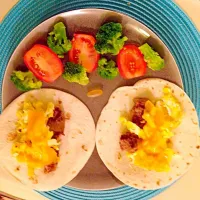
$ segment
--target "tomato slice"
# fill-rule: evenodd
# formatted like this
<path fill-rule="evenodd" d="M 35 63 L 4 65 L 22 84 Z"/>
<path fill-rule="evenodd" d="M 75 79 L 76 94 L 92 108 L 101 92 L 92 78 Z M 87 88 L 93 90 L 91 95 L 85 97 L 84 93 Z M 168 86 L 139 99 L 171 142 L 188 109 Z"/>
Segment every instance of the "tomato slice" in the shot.
<path fill-rule="evenodd" d="M 50 83 L 55 81 L 63 72 L 63 65 L 61 61 L 55 53 L 49 48 L 43 45 L 37 44 L 30 49 L 30 50 L 25 53 L 24 58 L 24 62 L 28 68 L 36 77 L 42 81 Z"/>
<path fill-rule="evenodd" d="M 95 38 L 93 36 L 86 34 L 74 34 L 74 36 L 72 40 L 72 47 L 70 51 L 69 52 L 69 61 L 77 64 L 81 64 L 87 71 L 89 73 L 93 72 L 97 67 L 98 65 L 98 61 L 100 57 L 100 56 L 96 51 L 94 47 L 94 46 L 96 42 Z"/>
<path fill-rule="evenodd" d="M 119 53 L 117 57 L 117 63 L 121 76 L 126 79 L 130 79 L 132 78 L 141 76 L 145 74 L 146 72 L 147 65 L 144 59 L 143 55 L 138 48 L 138 47 L 132 44 L 128 44 L 123 47 L 123 48 Z"/>

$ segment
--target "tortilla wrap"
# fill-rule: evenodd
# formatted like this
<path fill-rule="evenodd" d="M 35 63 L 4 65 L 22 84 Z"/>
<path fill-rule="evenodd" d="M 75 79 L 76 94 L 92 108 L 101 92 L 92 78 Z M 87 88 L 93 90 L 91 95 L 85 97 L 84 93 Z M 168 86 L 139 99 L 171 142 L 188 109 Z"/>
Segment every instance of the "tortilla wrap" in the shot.
<path fill-rule="evenodd" d="M 197 155 L 199 146 L 199 130 L 198 117 L 193 104 L 185 92 L 180 88 L 174 84 L 161 79 L 149 78 L 138 82 L 133 86 L 127 86 L 119 88 L 113 92 L 107 104 L 104 108 L 99 118 L 96 130 L 96 143 L 98 152 L 102 160 L 109 170 L 121 181 L 125 184 L 138 189 L 149 190 L 162 188 L 172 183 L 181 177 L 189 168 Z M 175 135 L 172 139 L 173 148 L 178 155 L 173 156 L 169 172 L 161 172 L 149 171 L 136 166 L 131 166 L 130 161 L 127 157 L 125 152 L 123 152 L 120 148 L 119 142 L 121 134 L 121 124 L 119 121 L 120 116 L 126 113 L 130 113 L 134 103 L 133 98 L 147 98 L 152 101 L 162 97 L 162 91 L 164 86 L 169 86 L 172 90 L 174 95 L 180 102 L 184 111 L 184 116 L 180 125 L 173 131 Z"/>
<path fill-rule="evenodd" d="M 56 189 L 64 185 L 73 179 L 80 171 L 84 166 L 93 152 L 95 145 L 95 126 L 92 115 L 88 109 L 80 100 L 73 96 L 67 93 L 58 90 L 50 89 L 41 89 L 39 90 L 34 90 L 23 94 L 13 101 L 4 111 L 0 117 L 0 162 L 9 172 L 11 174 L 17 179 L 24 184 L 31 188 L 42 191 L 47 191 Z M 27 167 L 25 164 L 19 163 L 16 159 L 12 157 L 10 151 L 12 146 L 12 142 L 7 142 L 7 135 L 15 130 L 16 113 L 19 108 L 19 104 L 31 96 L 39 100 L 45 101 L 62 102 L 63 112 L 70 114 L 70 119 L 65 121 L 64 135 L 61 136 L 61 143 L 59 151 L 60 159 L 57 166 L 56 170 L 47 174 L 44 174 L 43 169 L 38 169 L 34 171 L 38 179 L 38 183 L 34 185 L 27 175 Z M 20 171 L 16 171 L 17 167 L 19 167 Z"/>

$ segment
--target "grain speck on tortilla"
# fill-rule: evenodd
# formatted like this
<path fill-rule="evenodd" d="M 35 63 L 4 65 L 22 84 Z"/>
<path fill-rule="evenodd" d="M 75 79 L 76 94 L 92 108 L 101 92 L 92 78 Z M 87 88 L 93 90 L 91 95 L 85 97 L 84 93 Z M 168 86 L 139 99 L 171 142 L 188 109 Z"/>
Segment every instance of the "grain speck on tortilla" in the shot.
<path fill-rule="evenodd" d="M 108 166 L 112 166 L 111 165 L 108 161 L 107 164 Z"/>
<path fill-rule="evenodd" d="M 66 150 L 66 154 L 69 154 L 68 150 L 67 152 Z"/>
<path fill-rule="evenodd" d="M 169 181 L 173 180 L 171 179 L 173 178 L 169 177 Z"/>
<path fill-rule="evenodd" d="M 182 93 L 181 92 L 180 97 L 182 97 L 186 94 Z"/>
<path fill-rule="evenodd" d="M 190 163 L 188 162 L 185 164 L 190 165 Z"/>
<path fill-rule="evenodd" d="M 83 146 L 81 147 L 84 151 L 88 151 L 88 150 L 85 145 L 81 145 Z"/>
<path fill-rule="evenodd" d="M 125 94 L 125 96 L 128 96 L 128 94 Z"/>
<path fill-rule="evenodd" d="M 189 155 L 192 157 L 194 156 L 190 153 Z"/>
<path fill-rule="evenodd" d="M 114 96 L 111 98 L 115 99 L 115 96 Z"/>
<path fill-rule="evenodd" d="M 122 158 L 120 151 L 118 154 L 118 160 L 121 160 L 121 156 Z"/>
<path fill-rule="evenodd" d="M 198 149 L 200 149 L 200 146 L 199 145 L 195 147 Z"/>
<path fill-rule="evenodd" d="M 82 131 L 78 130 L 77 131 L 78 134 L 83 134 Z"/>
<path fill-rule="evenodd" d="M 72 171 L 72 174 L 75 174 L 76 172 L 77 171 Z"/>
<path fill-rule="evenodd" d="M 123 176 L 124 175 L 127 173 L 123 172 Z"/>
<path fill-rule="evenodd" d="M 77 136 L 80 137 L 78 135 L 82 134 L 82 130 L 81 132 L 79 129 L 75 129 L 74 131 L 73 129 L 72 137 L 73 139 L 77 137 Z"/>
<path fill-rule="evenodd" d="M 160 186 L 160 180 L 157 180 L 156 184 L 159 186 Z"/>
<path fill-rule="evenodd" d="M 68 111 L 65 116 L 66 121 L 67 120 L 70 120 L 71 116 L 71 115 Z"/>
<path fill-rule="evenodd" d="M 192 110 L 193 111 L 195 111 L 194 107 Z"/>
<path fill-rule="evenodd" d="M 15 139 L 17 135 L 16 133 L 9 133 L 7 136 L 7 141 L 11 141 L 15 140 Z"/>
<path fill-rule="evenodd" d="M 193 124 L 196 125 L 198 125 L 198 122 L 197 122 L 192 119 L 191 119 Z"/>
<path fill-rule="evenodd" d="M 37 184 L 38 182 L 37 178 L 35 177 L 30 177 L 29 180 L 31 180 L 33 184 Z"/>
<path fill-rule="evenodd" d="M 16 171 L 20 171 L 20 166 L 17 166 L 15 170 Z"/>
<path fill-rule="evenodd" d="M 97 142 L 101 145 L 103 145 L 103 141 L 101 140 L 100 140 Z"/>

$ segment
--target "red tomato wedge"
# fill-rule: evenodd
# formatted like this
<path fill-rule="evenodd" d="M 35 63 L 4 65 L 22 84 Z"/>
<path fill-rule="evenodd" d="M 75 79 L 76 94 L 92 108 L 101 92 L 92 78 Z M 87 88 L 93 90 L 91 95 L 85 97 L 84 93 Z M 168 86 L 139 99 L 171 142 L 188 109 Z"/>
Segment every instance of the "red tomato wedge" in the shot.
<path fill-rule="evenodd" d="M 119 53 L 117 57 L 117 63 L 121 76 L 126 79 L 130 79 L 144 75 L 146 72 L 147 65 L 144 59 L 143 55 L 138 48 L 138 47 L 132 44 L 128 44 L 123 47 L 123 48 Z"/>
<path fill-rule="evenodd" d="M 74 36 L 72 40 L 72 47 L 70 51 L 69 52 L 69 61 L 77 64 L 81 64 L 87 71 L 89 73 L 93 72 L 97 67 L 98 65 L 98 61 L 100 57 L 100 56 L 96 51 L 94 47 L 94 46 L 96 42 L 95 38 L 93 36 L 86 34 L 74 34 Z"/>
<path fill-rule="evenodd" d="M 43 45 L 37 44 L 30 49 L 30 50 L 25 53 L 24 58 L 24 62 L 28 68 L 36 77 L 42 81 L 50 83 L 55 81 L 63 72 L 63 65 L 61 61 L 55 53 L 49 48 Z"/>

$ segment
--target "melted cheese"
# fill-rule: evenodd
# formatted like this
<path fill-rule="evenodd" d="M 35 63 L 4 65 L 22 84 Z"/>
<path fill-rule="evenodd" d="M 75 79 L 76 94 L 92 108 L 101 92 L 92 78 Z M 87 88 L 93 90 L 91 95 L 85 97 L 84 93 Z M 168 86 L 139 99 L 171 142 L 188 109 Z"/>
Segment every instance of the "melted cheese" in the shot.
<path fill-rule="evenodd" d="M 31 177 L 35 176 L 34 175 L 34 170 L 37 169 L 43 168 L 45 166 L 53 163 L 57 163 L 59 160 L 57 153 L 54 149 L 50 147 L 48 143 L 51 139 L 53 135 L 53 132 L 49 131 L 49 127 L 46 125 L 47 123 L 48 118 L 45 113 L 45 112 L 40 109 L 35 108 L 37 109 L 28 109 L 27 112 L 22 112 L 22 117 L 24 113 L 27 113 L 27 120 L 23 120 L 17 123 L 21 124 L 20 126 L 21 128 L 23 123 L 23 128 L 24 130 L 19 133 L 19 128 L 18 131 L 18 138 L 14 144 L 13 143 L 12 152 L 13 155 L 17 155 L 16 158 L 19 162 L 24 163 L 26 163 L 28 167 L 28 175 Z"/>
<path fill-rule="evenodd" d="M 183 112 L 180 104 L 176 98 L 174 97 L 170 88 L 163 88 L 163 97 L 158 101 L 154 104 L 150 101 L 146 102 L 144 111 L 143 118 L 146 122 L 146 124 L 143 128 L 139 133 L 139 137 L 142 139 L 138 146 L 138 150 L 134 154 L 128 154 L 129 157 L 133 159 L 135 165 L 148 170 L 152 170 L 160 172 L 166 171 L 170 171 L 170 164 L 172 157 L 174 153 L 173 149 L 171 148 L 170 139 L 174 136 L 173 129 L 177 127 L 180 123 L 183 115 Z"/>

